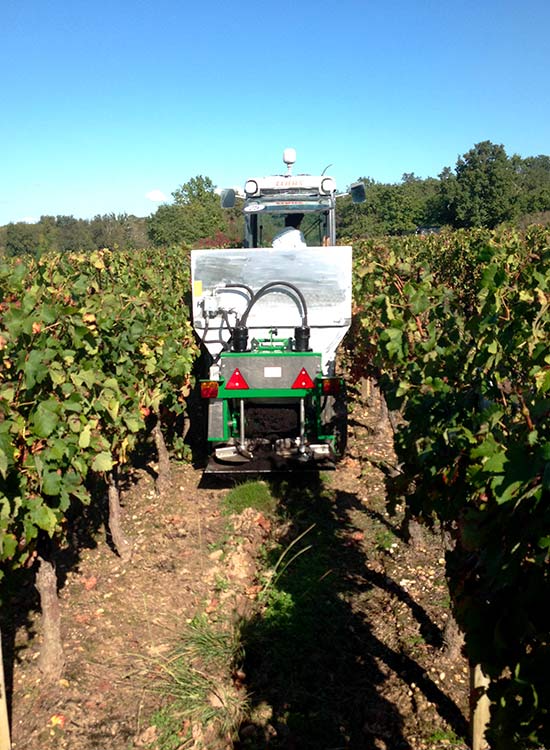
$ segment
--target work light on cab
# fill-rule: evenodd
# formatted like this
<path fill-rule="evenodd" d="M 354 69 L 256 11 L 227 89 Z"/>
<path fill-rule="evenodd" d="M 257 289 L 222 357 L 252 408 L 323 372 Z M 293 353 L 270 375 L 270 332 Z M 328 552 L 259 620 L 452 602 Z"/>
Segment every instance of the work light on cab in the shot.
<path fill-rule="evenodd" d="M 258 192 L 258 183 L 254 180 L 248 180 L 245 184 L 245 192 L 247 196 L 254 196 L 259 193 Z"/>

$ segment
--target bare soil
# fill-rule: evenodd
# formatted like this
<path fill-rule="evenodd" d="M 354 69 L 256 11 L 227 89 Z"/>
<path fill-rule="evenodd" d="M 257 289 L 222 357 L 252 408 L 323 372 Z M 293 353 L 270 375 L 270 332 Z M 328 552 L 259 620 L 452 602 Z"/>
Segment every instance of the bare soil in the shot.
<path fill-rule="evenodd" d="M 353 396 L 347 457 L 321 483 L 330 493 L 330 507 L 320 508 L 333 529 L 325 576 L 336 581 L 320 632 L 330 633 L 331 622 L 339 624 L 331 650 L 319 635 L 317 653 L 307 651 L 307 660 L 316 662 L 313 672 L 296 657 L 296 670 L 286 675 L 271 675 L 266 653 L 254 657 L 253 646 L 244 686 L 250 692 L 253 708 L 267 707 L 263 722 L 252 717 L 243 725 L 238 747 L 391 750 L 466 749 L 469 686 L 467 664 L 454 637 L 446 638 L 450 615 L 444 573 L 444 553 L 438 535 L 413 524 L 404 534 L 402 509 L 395 516 L 387 513 L 385 466 L 394 464 L 391 427 L 381 399 L 365 382 Z M 130 562 L 123 564 L 110 548 L 101 527 L 72 558 L 59 558 L 62 629 L 66 664 L 62 679 L 53 685 L 44 685 L 37 663 L 42 634 L 31 574 L 21 578 L 20 589 L 13 593 L 11 625 L 4 623 L 10 689 L 13 750 L 102 750 L 156 747 L 151 717 L 163 699 L 156 690 L 159 658 L 168 655 L 185 623 L 199 613 L 221 613 L 258 623 L 263 615 L 257 606 L 259 551 L 271 538 L 284 539 L 289 530 L 288 521 L 268 521 L 262 514 L 245 512 L 242 519 L 233 519 L 233 538 L 228 538 L 227 518 L 220 513 L 220 502 L 232 484 L 205 482 L 200 469 L 175 463 L 172 490 L 161 497 L 156 494 L 151 466 L 135 472 L 123 495 L 123 525 L 134 550 Z M 301 727 L 291 704 L 304 695 Z M 324 675 L 323 686 L 308 684 L 308 675 Z M 310 521 L 303 507 L 299 511 L 302 527 Z M 311 707 L 318 697 L 320 707 L 317 717 Z M 272 667 L 277 655 L 268 656 Z M 282 719 L 292 714 L 294 723 Z"/>

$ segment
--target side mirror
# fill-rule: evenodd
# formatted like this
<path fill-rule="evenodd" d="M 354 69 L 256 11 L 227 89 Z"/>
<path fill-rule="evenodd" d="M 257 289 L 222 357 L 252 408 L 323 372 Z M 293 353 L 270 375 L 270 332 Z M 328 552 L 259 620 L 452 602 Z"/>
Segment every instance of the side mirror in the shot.
<path fill-rule="evenodd" d="M 228 189 L 221 190 L 221 207 L 225 209 L 229 209 L 235 207 L 236 197 L 236 191 L 232 188 Z"/>
<path fill-rule="evenodd" d="M 355 204 L 364 202 L 366 199 L 365 186 L 363 182 L 359 181 L 360 182 L 353 183 L 350 187 L 350 192 L 353 204 Z"/>

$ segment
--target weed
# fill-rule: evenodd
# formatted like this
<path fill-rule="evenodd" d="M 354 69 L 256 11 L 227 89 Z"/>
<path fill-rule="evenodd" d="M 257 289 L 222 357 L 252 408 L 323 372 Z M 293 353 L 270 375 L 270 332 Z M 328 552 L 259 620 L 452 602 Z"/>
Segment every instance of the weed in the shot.
<path fill-rule="evenodd" d="M 171 710 L 171 706 L 167 706 L 154 713 L 151 719 L 151 724 L 157 728 L 157 737 L 154 741 L 155 750 L 178 750 L 181 746 L 182 739 L 181 735 L 182 723 L 174 714 Z"/>
<path fill-rule="evenodd" d="M 229 588 L 229 581 L 225 578 L 221 576 L 217 575 L 215 579 L 214 586 L 214 590 L 217 592 L 226 592 Z"/>
<path fill-rule="evenodd" d="M 242 656 L 239 635 L 235 627 L 223 623 L 213 624 L 203 615 L 191 621 L 174 653 L 162 665 L 164 678 L 162 691 L 168 702 L 162 710 L 157 713 L 154 720 L 158 730 L 158 750 L 173 750 L 182 745 L 182 740 L 202 738 L 205 747 L 213 748 L 235 736 L 239 726 L 246 712 L 247 700 L 245 692 L 236 688 L 231 677 Z"/>
<path fill-rule="evenodd" d="M 294 600 L 292 596 L 289 592 L 279 590 L 272 588 L 268 594 L 264 616 L 264 620 L 271 625 L 279 627 L 286 623 L 290 623 L 292 619 L 295 608 Z"/>
<path fill-rule="evenodd" d="M 225 497 L 222 502 L 222 512 L 227 515 L 240 513 L 247 508 L 252 508 L 268 515 L 273 514 L 276 508 L 276 501 L 272 494 L 268 485 L 262 481 L 249 481 L 234 487 Z"/>
<path fill-rule="evenodd" d="M 383 528 L 376 532 L 375 539 L 375 543 L 377 548 L 382 551 L 386 552 L 390 552 L 396 543 L 396 537 L 389 529 Z"/>
<path fill-rule="evenodd" d="M 207 545 L 208 552 L 213 552 L 219 550 L 224 550 L 227 545 L 230 541 L 234 539 L 233 529 L 229 521 L 225 529 L 218 539 L 214 542 Z"/>
<path fill-rule="evenodd" d="M 425 639 L 422 635 L 418 634 L 414 635 L 407 638 L 407 642 L 409 646 L 414 646 L 423 645 L 427 644 Z"/>
<path fill-rule="evenodd" d="M 451 730 L 437 730 L 426 740 L 431 743 L 443 743 L 444 747 L 450 750 L 454 747 L 459 748 L 463 748 L 464 746 L 463 741 Z"/>
<path fill-rule="evenodd" d="M 300 556 L 312 548 L 312 544 L 304 547 L 295 552 L 289 559 L 285 559 L 290 551 L 299 543 L 301 539 L 315 527 L 315 524 L 312 524 L 303 532 L 292 541 L 283 551 L 278 558 L 270 573 L 271 573 L 262 591 L 261 599 L 269 589 L 274 587 L 290 565 Z"/>
<path fill-rule="evenodd" d="M 434 603 L 438 606 L 446 610 L 451 610 L 451 603 L 450 596 L 448 592 L 444 595 L 438 597 Z M 447 586 L 446 581 L 442 580 L 438 580 L 434 584 L 441 586 Z"/>

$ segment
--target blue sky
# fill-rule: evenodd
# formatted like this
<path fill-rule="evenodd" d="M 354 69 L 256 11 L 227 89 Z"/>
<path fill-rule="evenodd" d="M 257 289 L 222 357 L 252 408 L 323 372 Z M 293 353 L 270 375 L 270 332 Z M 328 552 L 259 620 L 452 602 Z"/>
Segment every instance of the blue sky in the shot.
<path fill-rule="evenodd" d="M 156 191 L 171 201 L 171 192 L 192 177 L 206 174 L 220 187 L 242 185 L 248 176 L 283 172 L 282 150 L 289 145 L 297 149 L 296 172 L 320 173 L 328 164 L 341 190 L 360 176 L 397 183 L 404 172 L 434 177 L 479 141 L 490 140 L 523 157 L 550 153 L 550 3 L 546 0 L 483 0 L 441 1 L 279 0 L 274 3 L 165 0 L 1 0 L 0 31 L 0 225 L 46 214 L 88 218 L 108 212 L 150 215 L 160 204 L 146 197 Z"/>

